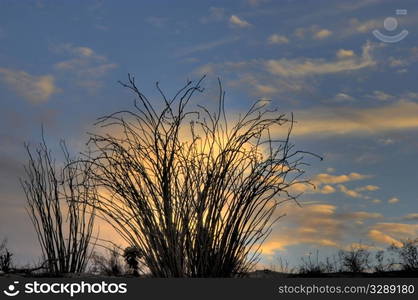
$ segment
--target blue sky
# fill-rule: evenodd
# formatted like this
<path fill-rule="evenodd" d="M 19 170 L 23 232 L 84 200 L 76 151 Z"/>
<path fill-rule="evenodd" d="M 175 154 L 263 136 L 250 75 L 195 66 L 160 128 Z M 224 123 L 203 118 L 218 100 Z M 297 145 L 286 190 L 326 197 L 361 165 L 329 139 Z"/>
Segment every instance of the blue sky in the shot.
<path fill-rule="evenodd" d="M 197 79 L 205 73 L 208 77 L 205 82 L 207 100 L 216 93 L 216 78 L 220 77 L 227 92 L 227 109 L 233 114 L 243 110 L 259 98 L 271 99 L 271 105 L 286 113 L 293 112 L 298 123 L 294 131 L 293 140 L 298 148 L 314 152 L 324 157 L 324 161 L 312 160 L 307 173 L 318 187 L 315 191 L 299 185 L 298 190 L 306 192 L 299 200 L 306 205 L 301 208 L 293 206 L 281 209 L 288 214 L 276 226 L 264 249 L 263 261 L 267 264 L 278 255 L 298 264 L 299 257 L 318 249 L 327 254 L 361 241 L 376 250 L 405 238 L 418 236 L 418 160 L 418 88 L 416 82 L 418 75 L 418 6 L 416 1 L 365 0 L 361 1 L 297 1 L 239 0 L 233 1 L 1 1 L 0 9 L 0 237 L 7 236 L 19 262 L 30 262 L 39 254 L 34 233 L 24 210 L 25 199 L 18 180 L 25 160 L 23 141 L 35 143 L 40 137 L 42 123 L 51 146 L 64 137 L 75 152 L 81 150 L 96 117 L 131 106 L 133 97 L 116 83 L 125 80 L 128 72 L 134 74 L 143 92 L 151 97 L 158 97 L 154 84 L 157 80 L 168 94 L 174 93 L 188 79 Z M 388 36 L 408 29 L 409 35 L 398 43 L 383 43 L 371 33 L 377 29 Z M 395 17 L 399 27 L 390 33 L 383 25 L 386 17 Z M 396 9 L 407 9 L 407 15 L 396 15 Z"/>

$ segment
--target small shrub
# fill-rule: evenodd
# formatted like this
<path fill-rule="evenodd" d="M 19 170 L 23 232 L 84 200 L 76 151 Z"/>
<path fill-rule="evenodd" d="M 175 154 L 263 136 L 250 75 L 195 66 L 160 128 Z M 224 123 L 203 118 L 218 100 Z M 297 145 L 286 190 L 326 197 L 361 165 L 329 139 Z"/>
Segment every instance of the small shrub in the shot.
<path fill-rule="evenodd" d="M 340 250 L 339 255 L 341 262 L 343 271 L 346 271 L 356 273 L 361 273 L 365 271 L 369 268 L 370 256 L 370 252 L 361 246 L 352 246 L 350 250 Z"/>
<path fill-rule="evenodd" d="M 121 256 L 118 251 L 118 250 L 115 246 L 113 249 L 109 249 L 108 257 L 94 253 L 92 257 L 93 265 L 91 269 L 91 272 L 109 276 L 119 276 L 124 273 L 123 266 L 121 260 Z"/>
<path fill-rule="evenodd" d="M 9 252 L 9 251 L 6 246 L 7 246 L 7 241 L 5 238 L 0 244 L 0 271 L 6 273 L 10 272 L 11 269 L 12 259 L 13 254 Z"/>
<path fill-rule="evenodd" d="M 132 272 L 133 276 L 137 276 L 140 274 L 138 273 L 139 267 L 139 260 L 142 256 L 142 254 L 140 250 L 136 247 L 132 246 L 130 247 L 125 248 L 123 256 L 127 265 Z"/>
<path fill-rule="evenodd" d="M 312 254 L 310 253 L 307 259 L 303 258 L 300 260 L 302 260 L 302 264 L 299 268 L 299 273 L 301 274 L 312 275 L 316 275 L 321 274 L 327 272 L 326 267 L 323 263 L 319 261 L 318 255 L 318 251 L 315 258 L 317 259 L 312 259 Z"/>
<path fill-rule="evenodd" d="M 13 254 L 10 253 L 6 246 L 7 242 L 7 241 L 5 238 L 0 244 L 0 271 L 6 273 L 10 272 L 11 269 L 12 259 Z"/>
<path fill-rule="evenodd" d="M 411 272 L 418 271 L 418 239 L 413 240 L 407 239 L 408 240 L 402 241 L 402 245 L 399 246 L 393 245 L 389 247 L 389 250 L 397 255 L 399 260 L 398 264 L 400 265 L 401 270 Z"/>
<path fill-rule="evenodd" d="M 379 250 L 381 251 L 377 251 L 375 255 L 376 264 L 374 267 L 374 271 L 378 273 L 393 271 L 393 267 L 395 264 L 394 262 L 388 259 L 386 259 L 384 250 Z"/>

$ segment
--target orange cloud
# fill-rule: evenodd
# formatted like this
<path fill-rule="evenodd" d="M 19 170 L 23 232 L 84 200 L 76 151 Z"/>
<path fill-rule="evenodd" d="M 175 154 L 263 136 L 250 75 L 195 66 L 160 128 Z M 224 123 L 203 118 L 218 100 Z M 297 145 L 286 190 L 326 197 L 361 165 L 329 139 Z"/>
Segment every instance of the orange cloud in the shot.
<path fill-rule="evenodd" d="M 365 135 L 388 131 L 410 129 L 418 128 L 418 103 L 405 100 L 401 100 L 388 105 L 369 108 L 335 108 L 337 109 L 323 108 L 311 109 L 308 111 L 295 111 L 294 115 L 297 122 L 294 127 L 293 134 L 298 136 L 315 135 L 329 135 L 360 134 Z"/>
<path fill-rule="evenodd" d="M 382 232 L 374 229 L 369 231 L 368 236 L 373 240 L 380 243 L 391 245 L 401 246 L 402 244 L 401 242 Z"/>
<path fill-rule="evenodd" d="M 284 251 L 289 246 L 301 244 L 307 244 L 319 246 L 343 248 L 343 239 L 350 234 L 351 230 L 358 228 L 358 220 L 361 224 L 365 220 L 382 218 L 381 213 L 361 211 L 356 211 L 342 214 L 337 212 L 337 207 L 333 205 L 321 203 L 311 203 L 302 206 L 288 205 L 283 208 L 286 213 L 286 217 L 276 224 L 271 236 L 261 248 L 263 254 L 272 255 L 276 251 Z"/>
<path fill-rule="evenodd" d="M 369 231 L 368 236 L 375 241 L 378 242 L 391 245 L 392 244 L 399 246 L 401 245 L 401 241 L 407 239 L 416 238 L 418 235 L 418 224 L 391 223 L 378 223 L 373 225 Z"/>

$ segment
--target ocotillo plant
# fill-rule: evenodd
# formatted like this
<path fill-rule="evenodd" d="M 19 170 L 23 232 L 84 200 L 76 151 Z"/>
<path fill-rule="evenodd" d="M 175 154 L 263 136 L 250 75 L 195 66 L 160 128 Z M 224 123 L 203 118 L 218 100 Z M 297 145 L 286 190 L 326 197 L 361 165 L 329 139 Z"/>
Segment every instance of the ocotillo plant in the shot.
<path fill-rule="evenodd" d="M 35 229 L 42 251 L 49 272 L 56 274 L 67 273 L 80 273 L 84 271 L 91 252 L 90 242 L 93 231 L 95 212 L 94 206 L 90 206 L 96 197 L 95 187 L 89 183 L 88 173 L 81 163 L 76 163 L 71 159 L 64 142 L 61 142 L 61 148 L 65 159 L 63 167 L 58 167 L 52 153 L 48 148 L 42 133 L 42 141 L 34 151 L 26 144 L 26 148 L 29 160 L 25 167 L 26 177 L 21 182 L 27 198 L 27 210 Z"/>
<path fill-rule="evenodd" d="M 296 198 L 290 192 L 290 187 L 299 181 L 304 152 L 295 150 L 289 140 L 294 120 L 273 110 L 268 110 L 264 101 L 258 101 L 244 114 L 234 120 L 227 115 L 224 106 L 225 94 L 219 81 L 219 95 L 217 108 L 213 111 L 198 105 L 192 110 L 190 101 L 194 94 L 202 91 L 201 80 L 195 83 L 189 82 L 171 98 L 167 97 L 157 83 L 156 87 L 162 98 L 162 108 L 149 100 L 138 88 L 133 77 L 129 76 L 129 82 L 121 84 L 136 95 L 133 110 L 117 112 L 99 119 L 98 123 L 101 133 L 92 134 L 90 139 L 91 153 L 84 161 L 90 163 L 91 178 L 96 182 L 100 191 L 96 207 L 128 243 L 142 252 L 142 262 L 154 277 L 225 277 L 238 276 L 248 271 L 258 259 L 258 248 L 269 233 L 276 217 L 273 213 L 279 204 Z M 282 132 L 281 139 L 273 139 L 272 133 Z"/>

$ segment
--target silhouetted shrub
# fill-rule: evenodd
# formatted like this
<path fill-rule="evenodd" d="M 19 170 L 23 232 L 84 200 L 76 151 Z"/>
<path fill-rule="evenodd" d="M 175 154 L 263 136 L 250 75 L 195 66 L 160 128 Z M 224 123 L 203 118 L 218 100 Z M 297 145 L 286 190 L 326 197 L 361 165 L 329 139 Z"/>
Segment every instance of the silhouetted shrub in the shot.
<path fill-rule="evenodd" d="M 402 245 L 394 245 L 394 244 L 389 247 L 389 251 L 395 253 L 398 257 L 397 263 L 400 267 L 401 270 L 406 271 L 418 271 L 418 239 L 412 240 L 411 238 L 406 240 L 402 241 Z"/>
<path fill-rule="evenodd" d="M 133 77 L 129 76 L 128 83 L 120 83 L 135 94 L 136 98 L 132 110 L 117 112 L 99 119 L 97 124 L 101 126 L 99 133 L 91 135 L 90 141 L 91 151 L 86 160 L 90 163 L 91 177 L 104 192 L 99 194 L 97 208 L 129 245 L 134 246 L 142 252 L 142 262 L 154 277 L 224 277 L 241 276 L 250 270 L 258 260 L 258 247 L 270 232 L 276 219 L 273 214 L 277 206 L 285 201 L 294 200 L 297 195 L 290 194 L 292 185 L 300 182 L 305 152 L 295 150 L 289 138 L 293 127 L 293 118 L 266 108 L 266 101 L 258 101 L 246 112 L 236 118 L 228 118 L 224 106 L 224 94 L 220 82 L 217 107 L 212 111 L 200 105 L 190 109 L 190 100 L 195 93 L 202 92 L 201 80 L 196 83 L 189 82 L 172 97 L 167 97 L 156 83 L 162 99 L 160 106 L 155 100 L 151 101 L 139 90 Z"/>
<path fill-rule="evenodd" d="M 308 257 L 306 258 L 302 257 L 301 260 L 302 260 L 302 264 L 299 268 L 299 272 L 300 274 L 311 275 L 317 275 L 322 274 L 328 272 L 327 265 L 326 265 L 319 261 L 319 253 L 317 250 L 316 257 L 317 258 L 312 259 L 312 253 L 309 253 Z"/>
<path fill-rule="evenodd" d="M 122 261 L 119 253 L 118 248 L 114 247 L 114 248 L 108 250 L 108 254 L 109 255 L 105 256 L 95 253 L 92 256 L 92 266 L 90 272 L 97 274 L 111 276 L 119 276 L 124 274 L 124 270 Z"/>
<path fill-rule="evenodd" d="M 7 273 L 11 270 L 12 260 L 12 255 L 7 248 L 7 241 L 5 238 L 0 244 L 0 271 Z"/>
<path fill-rule="evenodd" d="M 127 265 L 132 272 L 133 276 L 138 276 L 139 274 L 139 261 L 142 257 L 142 254 L 140 250 L 134 246 L 129 247 L 125 248 L 123 256 Z"/>
<path fill-rule="evenodd" d="M 25 167 L 26 177 L 20 180 L 27 199 L 27 210 L 36 231 L 44 259 L 47 263 L 49 272 L 57 274 L 66 273 L 83 273 L 91 253 L 90 240 L 92 235 L 95 212 L 88 203 L 94 202 L 96 195 L 96 190 L 90 183 L 84 165 L 80 163 L 74 164 L 75 159 L 71 158 L 63 140 L 60 144 L 64 157 L 64 166 L 58 167 L 54 157 L 47 146 L 42 131 L 42 140 L 34 151 L 26 144 L 26 148 L 29 160 Z"/>
<path fill-rule="evenodd" d="M 366 249 L 360 245 L 361 246 L 352 246 L 350 250 L 339 250 L 339 256 L 341 263 L 344 272 L 345 271 L 356 273 L 360 273 L 365 271 L 369 268 L 370 256 L 370 252 Z"/>

